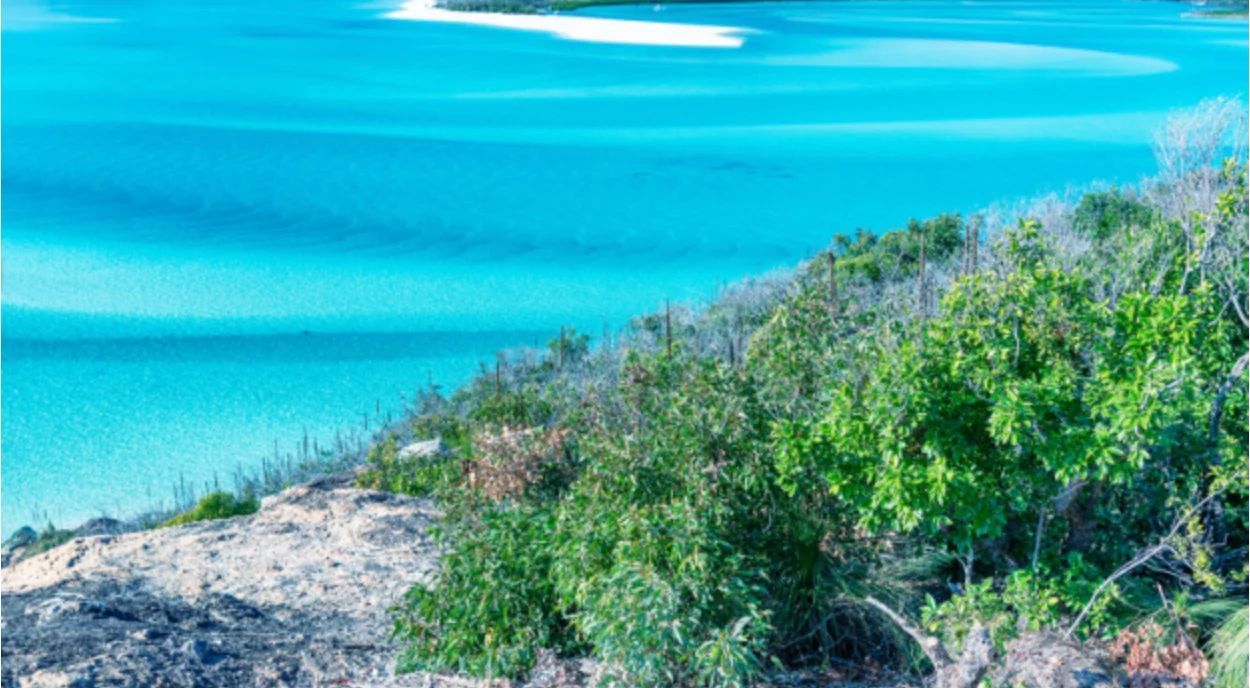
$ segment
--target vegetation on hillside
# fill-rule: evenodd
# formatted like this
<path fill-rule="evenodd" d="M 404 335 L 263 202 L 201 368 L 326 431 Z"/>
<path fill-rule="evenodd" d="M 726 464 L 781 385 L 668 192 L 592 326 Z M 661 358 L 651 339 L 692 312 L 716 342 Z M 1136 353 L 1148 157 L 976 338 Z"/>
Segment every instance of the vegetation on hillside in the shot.
<path fill-rule="evenodd" d="M 1190 657 L 1203 642 L 1216 653 L 1213 680 L 1235 680 L 1241 658 L 1247 571 L 1247 192 L 1242 148 L 1222 163 L 1230 135 L 1242 131 L 1239 103 L 1217 100 L 1172 121 L 1159 140 L 1160 177 L 1138 189 L 1108 189 L 1001 224 L 946 215 L 886 234 L 845 237 L 791 274 L 744 282 L 700 313 L 678 308 L 636 319 L 623 334 L 592 351 L 576 333 L 563 332 L 546 353 L 508 358 L 448 399 L 432 390 L 411 422 L 415 437 L 442 437 L 448 454 L 404 461 L 391 440 L 374 447 L 365 479 L 371 485 L 440 498 L 448 514 L 441 534 L 448 549 L 436 585 L 413 588 L 394 616 L 403 670 L 457 671 L 479 676 L 524 675 L 542 649 L 594 656 L 625 685 L 745 686 L 770 666 L 851 661 L 921 671 L 931 659 L 881 609 L 898 610 L 956 652 L 975 623 L 987 628 L 999 648 L 1021 632 L 1044 629 L 1110 642 L 1133 658 Z"/>
<path fill-rule="evenodd" d="M 200 521 L 228 518 L 255 513 L 260 508 L 260 502 L 256 497 L 249 495 L 238 497 L 232 493 L 224 491 L 213 491 L 198 500 L 194 506 L 173 516 L 160 525 L 165 527 L 183 525 Z"/>

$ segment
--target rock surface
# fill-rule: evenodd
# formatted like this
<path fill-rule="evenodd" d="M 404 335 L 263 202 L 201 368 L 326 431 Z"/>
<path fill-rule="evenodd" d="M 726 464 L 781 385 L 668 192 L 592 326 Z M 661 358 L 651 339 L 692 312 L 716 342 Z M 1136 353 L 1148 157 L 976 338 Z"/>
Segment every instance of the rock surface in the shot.
<path fill-rule="evenodd" d="M 387 636 L 390 625 L 386 611 L 412 583 L 429 579 L 436 569 L 437 551 L 428 531 L 439 514 L 429 501 L 351 488 L 351 475 L 339 475 L 268 497 L 255 515 L 141 532 L 81 538 L 3 569 L 3 686 L 355 686 L 434 685 L 427 677 L 392 677 L 394 648 Z"/>
<path fill-rule="evenodd" d="M 440 439 L 427 440 L 415 442 L 402 447 L 398 452 L 398 458 L 408 460 L 414 459 L 435 457 L 445 452 L 446 448 Z"/>
<path fill-rule="evenodd" d="M 1010 643 L 1006 649 L 1004 661 L 992 681 L 994 685 L 1004 685 L 1019 688 L 1112 688 L 1121 684 L 1100 652 L 1065 639 L 1056 633 L 1029 633 Z"/>

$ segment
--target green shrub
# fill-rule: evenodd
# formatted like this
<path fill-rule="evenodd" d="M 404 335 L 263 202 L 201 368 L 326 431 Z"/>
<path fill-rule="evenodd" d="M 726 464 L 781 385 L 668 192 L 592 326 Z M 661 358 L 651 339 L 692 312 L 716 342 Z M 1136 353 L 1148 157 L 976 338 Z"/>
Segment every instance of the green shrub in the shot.
<path fill-rule="evenodd" d="M 208 494 L 203 497 L 190 509 L 174 516 L 163 523 L 162 526 L 177 526 L 202 521 L 227 518 L 255 513 L 260 507 L 259 500 L 249 495 L 240 498 L 231 493 L 222 491 L 216 491 Z"/>
<path fill-rule="evenodd" d="M 437 494 L 453 485 L 460 476 L 459 466 L 450 453 L 424 457 L 400 458 L 394 435 L 388 435 L 382 442 L 373 446 L 367 454 L 364 468 L 356 478 L 356 485 L 363 488 L 380 490 L 421 497 Z"/>
<path fill-rule="evenodd" d="M 1148 227 L 1155 219 L 1156 213 L 1150 206 L 1116 188 L 1107 191 L 1093 192 L 1084 195 L 1073 212 L 1073 228 L 1079 233 L 1097 239 L 1106 239 L 1117 233 L 1125 232 L 1131 229 Z"/>
<path fill-rule="evenodd" d="M 68 541 L 74 537 L 74 531 L 57 529 L 50 521 L 36 538 L 22 553 L 22 559 L 50 550 Z"/>
<path fill-rule="evenodd" d="M 1075 634 L 1106 637 L 1150 614 L 1184 615 L 1184 599 L 1230 595 L 1237 583 L 1228 554 L 1246 546 L 1247 395 L 1237 373 L 1248 335 L 1230 299 L 1245 300 L 1245 176 L 1237 165 L 1220 178 L 1219 202 L 1183 222 L 1154 206 L 1145 214 L 1128 195 L 1095 198 L 1074 210 L 1082 240 L 1026 220 L 982 249 L 978 271 L 948 276 L 965 235 L 959 216 L 945 215 L 878 238 L 862 234 L 799 268 L 790 286 L 694 314 L 682 308 L 635 318 L 619 344 L 592 353 L 585 339 L 566 330 L 539 359 L 503 360 L 446 401 L 436 398 L 413 424 L 419 435 L 453 437 L 451 457 L 411 464 L 397 459 L 393 439 L 374 448 L 366 474 L 371 485 L 414 494 L 437 494 L 446 513 L 440 574 L 431 588 L 415 587 L 394 613 L 404 669 L 457 670 L 480 676 L 522 676 L 542 649 L 593 655 L 623 685 L 739 686 L 755 681 L 769 665 L 848 658 L 912 668 L 923 662 L 909 639 L 860 602 L 867 594 L 893 602 L 956 648 L 975 621 L 987 625 L 999 646 L 1021 630 L 1068 628 L 1088 605 Z M 1109 574 L 1165 535 L 1173 602 L 1163 604 L 1156 580 L 1135 570 L 1093 595 Z M 922 241 L 931 281 L 916 281 Z M 1213 497 L 1202 511 L 1185 511 L 1205 494 Z"/>
<path fill-rule="evenodd" d="M 752 371 L 689 356 L 679 344 L 673 354 L 627 354 L 622 377 L 601 398 L 594 413 L 568 415 L 577 442 L 565 448 L 578 454 L 560 470 L 574 472 L 543 489 L 523 491 L 474 487 L 500 459 L 473 454 L 466 465 L 483 465 L 483 476 L 470 477 L 444 498 L 450 514 L 444 537 L 449 549 L 434 589 L 414 588 L 397 614 L 397 634 L 406 641 L 404 669 L 457 669 L 480 675 L 518 675 L 531 667 L 537 647 L 580 648 L 603 660 L 617 679 L 629 685 L 745 685 L 768 663 L 771 651 L 829 621 L 829 567 L 820 550 L 828 525 L 840 521 L 823 506 L 828 497 L 822 488 L 788 497 L 777 484 L 766 415 L 753 390 L 758 386 Z M 536 434 L 532 437 L 563 437 L 563 431 Z"/>
<path fill-rule="evenodd" d="M 437 582 L 432 589 L 414 585 L 395 611 L 395 636 L 406 644 L 398 663 L 398 671 L 455 671 L 488 677 L 513 676 L 532 668 L 539 648 L 564 649 L 571 645 L 565 621 L 557 611 L 555 592 L 549 573 L 553 521 L 550 513 L 538 508 L 488 508 L 444 533 L 454 545 L 443 557 Z"/>
<path fill-rule="evenodd" d="M 1217 688 L 1241 688 L 1248 685 L 1248 667 L 1250 667 L 1250 610 L 1242 598 L 1240 609 L 1229 616 L 1212 637 L 1207 647 L 1211 660 L 1210 673 L 1208 679 L 1211 685 Z"/>

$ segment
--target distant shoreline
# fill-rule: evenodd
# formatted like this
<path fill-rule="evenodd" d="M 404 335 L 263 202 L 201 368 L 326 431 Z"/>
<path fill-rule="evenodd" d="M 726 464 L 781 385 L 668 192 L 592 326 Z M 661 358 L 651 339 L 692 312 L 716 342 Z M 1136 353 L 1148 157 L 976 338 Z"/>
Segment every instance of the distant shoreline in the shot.
<path fill-rule="evenodd" d="M 1219 19 L 1224 20 L 1236 20 L 1250 18 L 1250 11 L 1244 8 L 1233 8 L 1201 9 L 1185 13 L 1182 17 L 1191 18 Z"/>
<path fill-rule="evenodd" d="M 598 6 L 654 5 L 675 4 L 724 4 L 769 0 L 668 0 L 664 3 L 653 0 L 458 0 L 444 1 L 430 0 L 429 6 L 444 10 L 468 13 L 526 14 L 543 14 L 548 11 L 569 11 Z M 1183 15 L 1188 18 L 1243 19 L 1250 16 L 1245 2 L 1227 2 L 1219 0 L 1212 2 L 1200 2 L 1196 0 L 1178 0 L 1179 4 L 1193 5 L 1196 9 Z"/>
<path fill-rule="evenodd" d="M 390 18 L 414 21 L 465 24 L 550 33 L 565 39 L 589 42 L 679 47 L 740 48 L 744 41 L 742 35 L 750 31 L 739 27 L 632 20 L 526 12 L 484 11 L 485 7 L 481 9 L 452 9 L 436 6 L 434 0 L 408 0 L 399 9 L 387 14 Z"/>

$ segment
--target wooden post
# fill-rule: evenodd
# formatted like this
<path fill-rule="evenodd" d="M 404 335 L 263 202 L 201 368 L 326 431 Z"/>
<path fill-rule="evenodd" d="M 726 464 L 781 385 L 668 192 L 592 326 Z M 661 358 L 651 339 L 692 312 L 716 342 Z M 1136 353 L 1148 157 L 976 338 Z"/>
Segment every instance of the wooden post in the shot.
<path fill-rule="evenodd" d="M 977 250 L 979 242 L 979 228 L 981 221 L 981 216 L 974 216 L 969 223 L 965 230 L 964 247 L 963 270 L 964 274 L 972 274 L 976 272 L 978 268 L 977 261 Z"/>
<path fill-rule="evenodd" d="M 970 273 L 971 259 L 971 234 L 974 229 L 971 222 L 964 228 L 964 232 L 961 262 L 961 274 L 966 275 Z"/>
<path fill-rule="evenodd" d="M 926 237 L 927 233 L 926 229 L 922 226 L 920 238 L 919 266 L 918 275 L 918 306 L 921 319 L 926 317 L 927 307 L 926 280 Z"/>
<path fill-rule="evenodd" d="M 665 323 L 665 333 L 667 354 L 670 358 L 672 355 L 672 337 L 671 314 L 671 307 L 669 302 L 666 298 Z"/>
<path fill-rule="evenodd" d="M 558 369 L 562 369 L 564 361 L 565 335 L 565 328 L 561 326 L 558 343 Z"/>
<path fill-rule="evenodd" d="M 836 272 L 836 256 L 831 249 L 828 253 L 828 261 L 827 265 L 828 277 L 829 303 L 829 311 L 831 320 L 836 320 L 839 313 L 839 309 L 837 285 Z"/>

